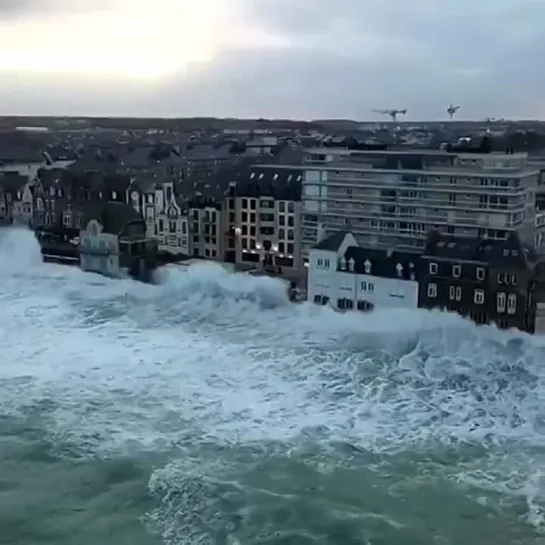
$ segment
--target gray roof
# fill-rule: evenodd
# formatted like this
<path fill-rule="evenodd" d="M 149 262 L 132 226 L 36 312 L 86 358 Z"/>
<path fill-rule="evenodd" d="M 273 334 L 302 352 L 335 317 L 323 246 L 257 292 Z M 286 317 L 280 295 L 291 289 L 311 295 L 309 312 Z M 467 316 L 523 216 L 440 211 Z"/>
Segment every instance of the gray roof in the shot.
<path fill-rule="evenodd" d="M 496 266 L 504 266 L 508 265 L 524 268 L 528 266 L 528 262 L 536 260 L 535 252 L 522 244 L 516 232 L 511 232 L 506 240 L 483 239 L 474 237 L 458 237 L 442 234 L 436 231 L 430 231 L 423 256 L 465 261 L 477 261 Z"/>
<path fill-rule="evenodd" d="M 14 172 L 7 171 L 5 172 L 0 172 L 0 185 L 4 192 L 11 193 L 14 197 L 17 192 L 21 191 L 25 185 L 29 180 L 27 176 Z"/>
<path fill-rule="evenodd" d="M 249 168 L 246 173 L 242 175 L 236 191 L 237 196 L 244 197 L 258 198 L 263 197 L 272 197 L 278 200 L 301 201 L 302 179 L 303 172 L 302 168 L 277 168 L 273 165 L 262 166 L 256 165 Z"/>
<path fill-rule="evenodd" d="M 418 271 L 421 254 L 417 252 L 390 250 L 382 248 L 373 247 L 349 246 L 345 252 L 344 257 L 347 263 L 354 259 L 354 268 L 353 272 L 356 274 L 373 274 L 371 275 L 387 278 L 398 278 L 411 279 L 413 275 L 416 277 Z M 337 270 L 345 270 L 339 266 Z M 399 265 L 402 268 L 398 271 Z"/>
<path fill-rule="evenodd" d="M 342 230 L 331 235 L 314 245 L 312 249 L 319 250 L 337 252 L 344 241 L 346 235 L 351 233 L 348 232 L 350 231 Z"/>
<path fill-rule="evenodd" d="M 144 222 L 143 217 L 131 206 L 124 203 L 111 202 L 107 203 L 90 203 L 86 208 L 85 223 L 94 220 L 99 221 L 103 227 L 104 232 L 119 235 L 125 228 L 128 224 L 136 222 Z"/>

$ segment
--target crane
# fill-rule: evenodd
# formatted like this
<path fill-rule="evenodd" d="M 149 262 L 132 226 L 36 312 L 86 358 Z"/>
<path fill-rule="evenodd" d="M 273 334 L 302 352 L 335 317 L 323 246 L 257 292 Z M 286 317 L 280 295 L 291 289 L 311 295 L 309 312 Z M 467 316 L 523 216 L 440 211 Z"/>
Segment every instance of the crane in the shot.
<path fill-rule="evenodd" d="M 398 114 L 402 115 L 406 115 L 407 113 L 407 109 L 399 110 L 401 109 L 374 109 L 373 112 L 382 114 L 390 116 L 393 122 L 395 122 Z"/>
<path fill-rule="evenodd" d="M 450 119 L 452 120 L 457 111 L 461 108 L 460 107 L 459 105 L 455 106 L 452 104 L 450 104 L 448 108 L 446 110 L 449 115 Z"/>
<path fill-rule="evenodd" d="M 454 106 L 453 104 L 449 104 L 451 105 L 446 110 L 449 115 L 451 120 L 453 120 L 453 118 L 456 113 L 460 108 L 460 106 Z"/>

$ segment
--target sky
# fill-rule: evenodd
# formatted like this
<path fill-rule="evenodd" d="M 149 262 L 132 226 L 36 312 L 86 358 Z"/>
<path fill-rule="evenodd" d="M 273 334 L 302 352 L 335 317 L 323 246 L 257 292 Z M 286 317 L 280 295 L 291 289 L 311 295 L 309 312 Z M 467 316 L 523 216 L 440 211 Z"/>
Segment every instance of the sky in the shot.
<path fill-rule="evenodd" d="M 545 118 L 545 0 L 275 0 L 0 0 L 0 114 L 191 117 L 195 116 L 287 118 L 298 119 L 348 118 L 365 121 L 382 119 L 373 109 L 408 109 L 407 120 L 445 119 L 448 104 L 460 105 L 459 119 L 510 118 Z"/>

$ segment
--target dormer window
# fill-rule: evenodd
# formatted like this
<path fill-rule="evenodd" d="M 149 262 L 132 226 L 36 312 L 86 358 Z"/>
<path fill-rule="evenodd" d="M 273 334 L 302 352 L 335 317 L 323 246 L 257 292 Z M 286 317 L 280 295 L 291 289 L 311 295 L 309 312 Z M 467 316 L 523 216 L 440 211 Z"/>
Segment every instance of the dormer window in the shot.
<path fill-rule="evenodd" d="M 345 258 L 343 257 L 340 262 L 341 269 L 345 270 L 347 267 L 347 262 Z"/>
<path fill-rule="evenodd" d="M 430 263 L 429 266 L 429 274 L 433 275 L 437 274 L 438 270 L 438 266 L 437 263 Z"/>
<path fill-rule="evenodd" d="M 454 265 L 452 269 L 452 273 L 454 278 L 460 278 L 461 274 L 461 266 L 459 265 Z"/>
<path fill-rule="evenodd" d="M 352 258 L 348 261 L 349 269 L 352 272 L 354 272 L 355 262 L 353 258 Z"/>

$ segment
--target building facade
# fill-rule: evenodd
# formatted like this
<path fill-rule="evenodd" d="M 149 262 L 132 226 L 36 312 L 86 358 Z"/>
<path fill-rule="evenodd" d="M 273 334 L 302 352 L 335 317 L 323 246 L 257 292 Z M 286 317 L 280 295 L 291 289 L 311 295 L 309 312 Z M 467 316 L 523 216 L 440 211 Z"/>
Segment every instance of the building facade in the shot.
<path fill-rule="evenodd" d="M 534 333 L 536 308 L 535 288 L 536 254 L 522 244 L 517 234 L 513 232 L 507 240 L 497 241 L 450 237 L 434 232 L 429 235 L 428 242 L 422 256 L 422 271 L 420 276 L 419 299 L 419 306 L 423 308 L 438 308 L 456 312 L 471 319 L 479 324 L 495 323 L 499 328 L 515 328 Z"/>
<path fill-rule="evenodd" d="M 83 271 L 93 272 L 112 277 L 119 277 L 127 274 L 142 280 L 149 280 L 150 273 L 154 270 L 157 246 L 156 240 L 147 237 L 145 220 L 130 206 L 123 203 L 107 203 L 98 208 L 90 209 L 79 237 L 80 266 Z"/>
<path fill-rule="evenodd" d="M 359 246 L 354 236 L 347 231 L 340 231 L 325 238 L 310 250 L 308 268 L 308 300 L 319 305 L 327 305 L 337 310 L 369 311 L 374 308 L 387 307 L 438 309 L 457 313 L 479 324 L 494 324 L 503 329 L 513 328 L 532 333 L 536 332 L 536 324 L 545 331 L 545 266 L 539 263 L 535 252 L 523 244 L 517 234 L 513 233 L 505 240 L 472 239 L 468 237 L 454 237 L 434 231 L 430 232 L 424 250 L 404 251 Z"/>
<path fill-rule="evenodd" d="M 312 248 L 309 253 L 307 293 L 308 300 L 319 305 L 327 305 L 337 310 L 366 312 L 380 307 L 401 308 L 418 308 L 418 280 L 417 276 L 420 265 L 420 256 L 418 252 L 402 252 L 359 246 L 351 233 L 341 231 L 326 238 Z"/>
<path fill-rule="evenodd" d="M 341 229 L 349 229 L 360 244 L 387 248 L 400 247 L 411 249 L 424 249 L 428 231 L 435 230 L 450 235 L 505 240 L 511 231 L 517 232 L 524 244 L 534 245 L 536 228 L 535 195 L 540 170 L 528 165 L 527 153 L 474 153 L 433 150 L 354 150 L 331 148 L 309 149 L 304 158 L 302 239 L 305 251 L 316 243 L 319 227 L 324 226 L 327 235 Z"/>
<path fill-rule="evenodd" d="M 303 267 L 301 255 L 300 237 L 302 168 L 289 168 L 276 165 L 258 165 L 248 168 L 229 189 L 226 211 L 227 218 L 226 227 L 227 231 L 226 260 L 288 273 L 302 271 Z"/>
<path fill-rule="evenodd" d="M 19 225 L 32 225 L 34 213 L 34 183 L 28 176 L 12 172 L 0 173 L 0 219 L 4 223 Z"/>

